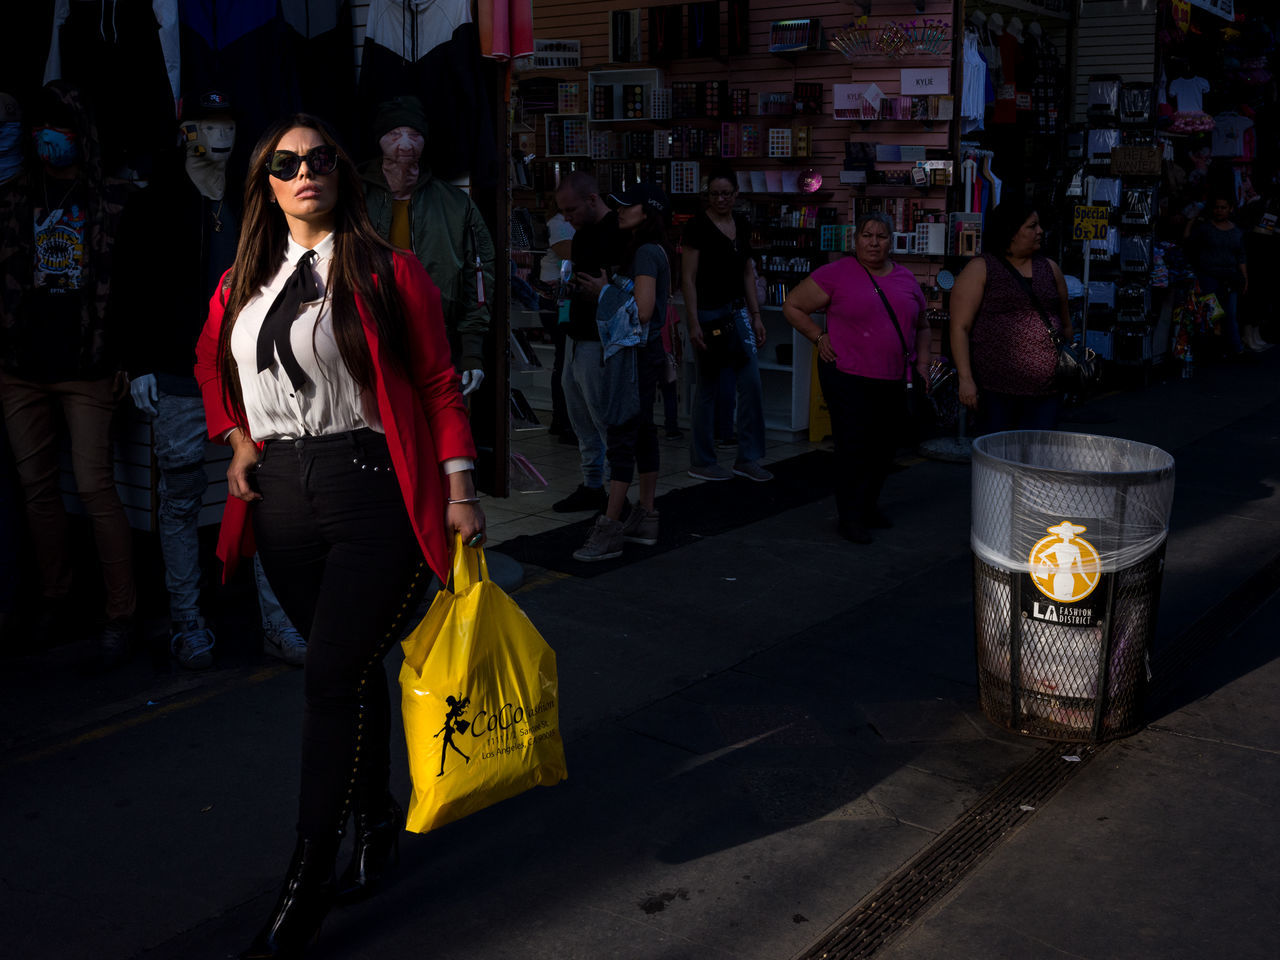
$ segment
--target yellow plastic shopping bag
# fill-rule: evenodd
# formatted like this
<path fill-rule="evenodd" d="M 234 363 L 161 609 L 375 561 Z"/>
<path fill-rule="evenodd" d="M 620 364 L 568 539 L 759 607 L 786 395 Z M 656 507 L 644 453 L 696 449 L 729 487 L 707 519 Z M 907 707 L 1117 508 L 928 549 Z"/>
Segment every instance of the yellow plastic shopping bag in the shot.
<path fill-rule="evenodd" d="M 405 659 L 400 674 L 402 709 L 413 788 L 406 829 L 424 833 L 538 785 L 553 785 L 567 776 L 558 718 L 558 687 L 555 654 L 520 608 L 489 576 L 482 550 L 463 546 L 460 536 L 455 543 L 451 591 L 446 587 L 438 593 L 422 622 L 402 643 Z"/>

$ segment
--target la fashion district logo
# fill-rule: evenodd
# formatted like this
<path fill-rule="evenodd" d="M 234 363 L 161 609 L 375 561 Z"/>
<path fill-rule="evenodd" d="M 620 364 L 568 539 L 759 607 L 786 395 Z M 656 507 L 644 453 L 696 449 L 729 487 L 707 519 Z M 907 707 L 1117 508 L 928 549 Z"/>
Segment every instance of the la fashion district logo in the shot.
<path fill-rule="evenodd" d="M 450 695 L 445 698 L 446 711 L 442 727 L 433 737 L 442 739 L 439 777 L 444 776 L 451 752 L 468 765 L 473 758 L 492 760 L 531 748 L 535 743 L 557 734 L 551 723 L 551 713 L 556 705 L 555 697 L 548 697 L 527 710 L 521 705 L 507 702 L 497 706 L 481 706 L 469 720 L 465 718 L 471 708 L 471 698 L 460 693 L 457 697 Z"/>
<path fill-rule="evenodd" d="M 1093 544 L 1080 535 L 1089 531 L 1089 525 L 1064 520 L 1045 529 L 1048 535 L 1037 541 L 1029 552 L 1029 571 L 1022 595 L 1023 614 L 1033 619 L 1062 626 L 1089 627 L 1100 625 L 1101 618 L 1095 608 L 1097 598 L 1106 594 L 1095 593 L 1104 579 L 1099 554 Z"/>

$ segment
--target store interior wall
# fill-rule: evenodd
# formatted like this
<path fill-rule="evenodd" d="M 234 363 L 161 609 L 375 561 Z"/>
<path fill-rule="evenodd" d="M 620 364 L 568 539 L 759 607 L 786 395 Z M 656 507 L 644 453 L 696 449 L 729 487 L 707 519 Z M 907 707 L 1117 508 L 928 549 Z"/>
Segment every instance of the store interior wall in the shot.
<path fill-rule="evenodd" d="M 761 94 L 791 91 L 796 83 L 821 83 L 824 95 L 820 114 L 792 118 L 791 127 L 807 126 L 811 129 L 813 157 L 783 161 L 770 158 L 702 159 L 702 177 L 711 166 L 726 164 L 736 170 L 786 167 L 812 169 L 823 178 L 818 203 L 838 209 L 840 223 L 851 222 L 853 201 L 862 195 L 839 182 L 848 140 L 863 140 L 892 144 L 921 145 L 932 151 L 947 152 L 952 146 L 949 123 L 942 121 L 923 126 L 896 122 L 834 120 L 832 113 L 832 84 L 877 83 L 888 95 L 898 94 L 901 68 L 925 65 L 921 58 L 863 57 L 852 63 L 825 45 L 819 50 L 783 55 L 768 53 L 770 23 L 803 16 L 819 19 L 827 37 L 852 21 L 861 10 L 845 0 L 817 0 L 800 8 L 783 0 L 750 2 L 748 52 L 728 56 L 729 5 L 718 4 L 721 57 L 684 57 L 660 64 L 649 60 L 649 19 L 653 6 L 642 9 L 641 31 L 643 52 L 640 62 L 628 64 L 609 63 L 609 12 L 637 8 L 631 0 L 537 0 L 533 11 L 536 38 L 574 40 L 581 44 L 581 69 L 517 70 L 517 80 L 545 76 L 580 83 L 585 95 L 589 71 L 636 68 L 661 70 L 665 87 L 676 81 L 726 81 L 729 88 L 750 88 L 752 117 L 763 128 L 785 122 L 785 118 L 758 117 L 755 109 Z M 921 13 L 910 0 L 873 2 L 870 23 L 876 31 L 886 23 L 927 17 L 951 23 L 954 7 L 950 0 L 927 0 Z M 673 207 L 677 213 L 701 209 L 698 194 L 672 194 Z M 529 122 L 540 158 L 548 153 L 544 125 L 540 116 Z M 922 262 L 910 264 L 926 285 L 930 285 L 937 266 Z M 540 209 L 548 198 L 544 184 L 535 197 L 518 196 L 516 200 Z M 577 166 L 594 167 L 594 163 L 566 159 L 557 164 L 556 174 Z M 950 68 L 951 46 L 927 65 Z M 624 131 L 625 122 L 601 125 Z M 945 197 L 934 198 L 940 211 L 945 205 Z M 675 118 L 665 125 L 680 124 Z"/>

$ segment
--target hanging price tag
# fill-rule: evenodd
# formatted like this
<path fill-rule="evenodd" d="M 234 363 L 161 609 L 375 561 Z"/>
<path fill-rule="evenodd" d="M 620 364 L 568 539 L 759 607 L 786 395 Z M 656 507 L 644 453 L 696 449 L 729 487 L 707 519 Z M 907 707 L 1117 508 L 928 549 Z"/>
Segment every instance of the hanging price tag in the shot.
<path fill-rule="evenodd" d="M 1079 205 L 1074 208 L 1072 238 L 1077 241 L 1090 240 L 1106 240 L 1109 225 L 1110 207 L 1099 205 L 1089 206 Z"/>

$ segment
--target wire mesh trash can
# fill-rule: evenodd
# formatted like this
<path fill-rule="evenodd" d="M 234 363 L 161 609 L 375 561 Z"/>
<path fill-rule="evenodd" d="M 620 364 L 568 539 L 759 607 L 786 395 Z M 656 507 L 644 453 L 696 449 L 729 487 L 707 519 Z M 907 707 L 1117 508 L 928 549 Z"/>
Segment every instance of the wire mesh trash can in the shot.
<path fill-rule="evenodd" d="M 1110 437 L 1050 431 L 1012 431 L 980 437 L 973 444 L 971 545 L 974 554 L 975 628 L 980 701 L 984 714 L 993 722 L 1012 731 L 1048 739 L 1097 742 L 1131 734 L 1141 727 L 1150 646 L 1154 631 L 1174 483 L 1174 458 L 1158 447 Z"/>

